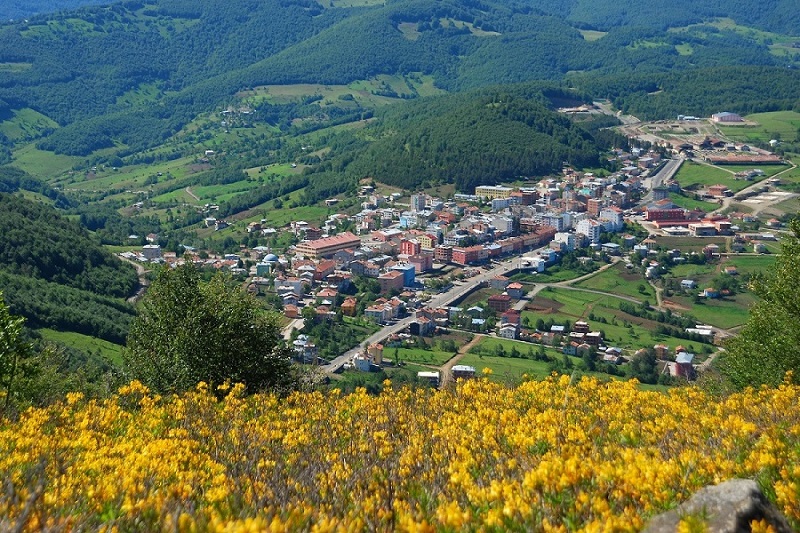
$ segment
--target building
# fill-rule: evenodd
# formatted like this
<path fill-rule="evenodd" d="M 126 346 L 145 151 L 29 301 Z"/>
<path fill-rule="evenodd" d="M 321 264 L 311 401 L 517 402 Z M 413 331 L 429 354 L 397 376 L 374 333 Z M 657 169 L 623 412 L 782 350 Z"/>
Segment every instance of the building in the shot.
<path fill-rule="evenodd" d="M 711 120 L 716 123 L 739 123 L 744 122 L 741 116 L 735 113 L 729 112 L 720 112 L 712 115 Z"/>
<path fill-rule="evenodd" d="M 350 248 L 359 248 L 361 244 L 360 238 L 350 232 L 346 232 L 341 234 L 316 240 L 305 240 L 296 245 L 296 251 L 297 253 L 307 258 L 313 259 L 329 257 L 333 256 L 336 252 Z"/>
<path fill-rule="evenodd" d="M 514 188 L 502 186 L 478 186 L 475 190 L 475 195 L 481 198 L 490 200 L 499 198 L 502 199 L 509 198 L 514 190 Z"/>
<path fill-rule="evenodd" d="M 149 244 L 142 247 L 142 254 L 145 259 L 149 261 L 153 261 L 158 260 L 162 258 L 162 251 L 160 246 L 156 244 Z"/>
<path fill-rule="evenodd" d="M 425 210 L 427 198 L 425 194 L 420 193 L 411 195 L 410 200 L 410 207 L 411 211 L 416 212 L 420 212 Z"/>
<path fill-rule="evenodd" d="M 396 270 L 392 270 L 381 275 L 377 278 L 380 285 L 382 295 L 388 293 L 394 290 L 401 291 L 404 285 L 404 273 Z"/>
<path fill-rule="evenodd" d="M 428 271 L 432 269 L 433 261 L 433 255 L 429 252 L 427 253 L 417 254 L 413 255 L 408 258 L 408 263 L 414 267 L 417 272 L 423 273 Z"/>
<path fill-rule="evenodd" d="M 504 313 L 510 309 L 512 300 L 510 296 L 506 294 L 500 294 L 498 295 L 493 295 L 488 298 L 488 305 L 490 309 L 497 313 Z"/>
<path fill-rule="evenodd" d="M 579 222 L 576 226 L 576 232 L 586 236 L 592 244 L 599 244 L 601 232 L 603 231 L 603 225 L 595 219 L 586 219 Z"/>
<path fill-rule="evenodd" d="M 416 274 L 415 267 L 411 264 L 405 263 L 393 265 L 389 270 L 399 272 L 403 275 L 403 287 L 410 287 L 414 285 Z"/>
<path fill-rule="evenodd" d="M 451 370 L 453 379 L 455 380 L 460 379 L 467 379 L 474 378 L 476 374 L 476 370 L 474 367 L 466 365 L 454 365 Z"/>

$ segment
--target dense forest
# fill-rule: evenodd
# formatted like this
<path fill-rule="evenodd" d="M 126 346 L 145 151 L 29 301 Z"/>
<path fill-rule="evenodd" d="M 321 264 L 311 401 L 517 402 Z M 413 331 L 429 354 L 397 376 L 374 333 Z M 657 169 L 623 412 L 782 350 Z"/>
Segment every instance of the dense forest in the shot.
<path fill-rule="evenodd" d="M 13 313 L 26 317 L 32 327 L 46 327 L 96 336 L 117 343 L 124 343 L 128 323 L 133 314 L 133 308 L 120 299 L 132 294 L 138 283 L 134 269 L 112 256 L 93 241 L 80 225 L 61 216 L 53 207 L 27 200 L 17 195 L 0 193 L 0 284 L 6 301 Z"/>
<path fill-rule="evenodd" d="M 585 77 L 632 75 L 664 87 L 675 73 L 719 67 L 753 65 L 778 68 L 800 64 L 800 50 L 789 47 L 783 56 L 771 53 L 770 45 L 777 34 L 793 36 L 799 33 L 798 12 L 791 0 L 773 0 L 757 7 L 742 0 L 685 2 L 664 11 L 656 2 L 602 2 L 600 7 L 586 0 L 504 2 L 461 0 L 402 0 L 356 8 L 325 7 L 311 0 L 129 1 L 34 17 L 0 26 L 0 112 L 30 108 L 54 120 L 59 127 L 46 128 L 38 147 L 58 153 L 85 156 L 101 149 L 113 149 L 115 157 L 126 157 L 162 143 L 202 112 L 230 104 L 239 90 L 260 85 L 302 83 L 345 84 L 383 74 L 394 75 L 416 72 L 432 76 L 437 87 L 453 91 L 503 83 Z M 746 33 L 734 27 L 705 24 L 718 16 L 774 34 Z M 627 92 L 618 96 L 624 105 L 633 105 L 639 94 Z M 584 30 L 595 30 L 596 38 L 586 38 Z"/>
<path fill-rule="evenodd" d="M 369 176 L 382 182 L 410 189 L 435 183 L 455 183 L 458 190 L 469 192 L 477 185 L 495 184 L 522 176 L 540 176 L 559 171 L 565 161 L 582 168 L 599 166 L 601 147 L 587 130 L 548 108 L 543 94 L 530 86 L 522 85 L 495 90 L 443 96 L 388 109 L 367 135 L 380 139 L 367 148 L 352 154 L 353 159 L 346 172 L 359 178 Z"/>
<path fill-rule="evenodd" d="M 0 6 L 0 21 L 19 19 L 35 15 L 73 9 L 84 6 L 97 5 L 107 3 L 103 0 L 5 0 Z"/>

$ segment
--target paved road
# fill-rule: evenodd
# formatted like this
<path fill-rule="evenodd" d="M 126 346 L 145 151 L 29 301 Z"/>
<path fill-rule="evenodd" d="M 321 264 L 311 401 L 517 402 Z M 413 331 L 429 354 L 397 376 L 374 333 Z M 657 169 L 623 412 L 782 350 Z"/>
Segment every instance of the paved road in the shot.
<path fill-rule="evenodd" d="M 644 180 L 644 184 L 649 190 L 649 191 L 642 200 L 642 205 L 649 203 L 652 198 L 652 190 L 659 187 L 674 176 L 680 168 L 684 161 L 683 157 L 675 159 L 669 159 L 654 175 L 650 176 Z"/>
<path fill-rule="evenodd" d="M 490 279 L 499 275 L 505 275 L 511 271 L 516 269 L 520 258 L 515 257 L 504 260 L 489 270 L 482 270 L 480 274 L 468 279 L 460 285 L 455 285 L 448 291 L 434 296 L 427 302 L 427 306 L 434 308 L 447 306 L 461 299 L 478 288 L 481 283 L 486 282 Z M 344 364 L 363 351 L 363 347 L 382 341 L 393 334 L 398 333 L 409 326 L 416 319 L 413 315 L 402 319 L 393 324 L 386 326 L 366 339 L 358 346 L 337 357 L 327 364 L 321 367 L 324 372 L 337 372 Z M 527 254 L 534 254 L 534 251 Z"/>

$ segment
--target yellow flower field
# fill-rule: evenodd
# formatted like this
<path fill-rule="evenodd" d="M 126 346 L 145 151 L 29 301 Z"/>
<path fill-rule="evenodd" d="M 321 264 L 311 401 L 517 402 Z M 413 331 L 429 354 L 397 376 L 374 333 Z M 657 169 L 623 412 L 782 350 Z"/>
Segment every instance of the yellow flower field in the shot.
<path fill-rule="evenodd" d="M 93 529 L 125 531 L 355 531 L 368 530 L 605 531 L 642 529 L 648 518 L 685 500 L 700 487 L 735 477 L 755 478 L 797 528 L 800 520 L 800 387 L 786 384 L 776 389 L 751 390 L 718 400 L 694 388 L 675 388 L 667 394 L 639 391 L 633 382 L 602 383 L 588 378 L 571 384 L 569 377 L 554 377 L 509 388 L 481 379 L 460 383 L 454 390 L 440 392 L 387 387 L 382 395 L 321 393 L 297 393 L 282 399 L 267 395 L 246 396 L 234 385 L 219 402 L 205 386 L 179 397 L 161 398 L 134 381 L 109 400 L 94 403 L 72 394 L 57 406 L 26 411 L 18 422 L 4 424 L 0 430 L 0 530 L 21 526 L 23 531 Z"/>

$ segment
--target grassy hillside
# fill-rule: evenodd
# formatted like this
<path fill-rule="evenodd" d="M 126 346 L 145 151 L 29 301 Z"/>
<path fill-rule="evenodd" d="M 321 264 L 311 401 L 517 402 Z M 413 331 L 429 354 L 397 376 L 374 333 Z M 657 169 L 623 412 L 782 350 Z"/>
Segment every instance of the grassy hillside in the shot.
<path fill-rule="evenodd" d="M 71 528 L 77 522 L 87 529 L 225 531 L 336 529 L 432 531 L 478 530 L 501 531 L 639 531 L 653 515 L 672 508 L 703 487 L 733 478 L 755 479 L 795 528 L 800 526 L 800 441 L 798 436 L 800 388 L 787 384 L 777 389 L 752 389 L 720 399 L 693 387 L 676 388 L 667 393 L 640 391 L 635 383 L 605 382 L 561 376 L 508 388 L 485 379 L 465 381 L 446 391 L 386 387 L 379 396 L 368 396 L 363 388 L 350 395 L 298 393 L 285 398 L 263 395 L 243 397 L 238 387 L 218 401 L 203 383 L 196 392 L 173 398 L 156 397 L 135 382 L 105 402 L 87 402 L 75 393 L 49 409 L 33 409 L 0 427 L 0 477 L 5 480 L 4 495 L 26 495 L 40 489 L 44 497 L 4 499 L 2 519 L 28 530 Z M 705 516 L 691 516 L 682 526 L 698 529 Z"/>

